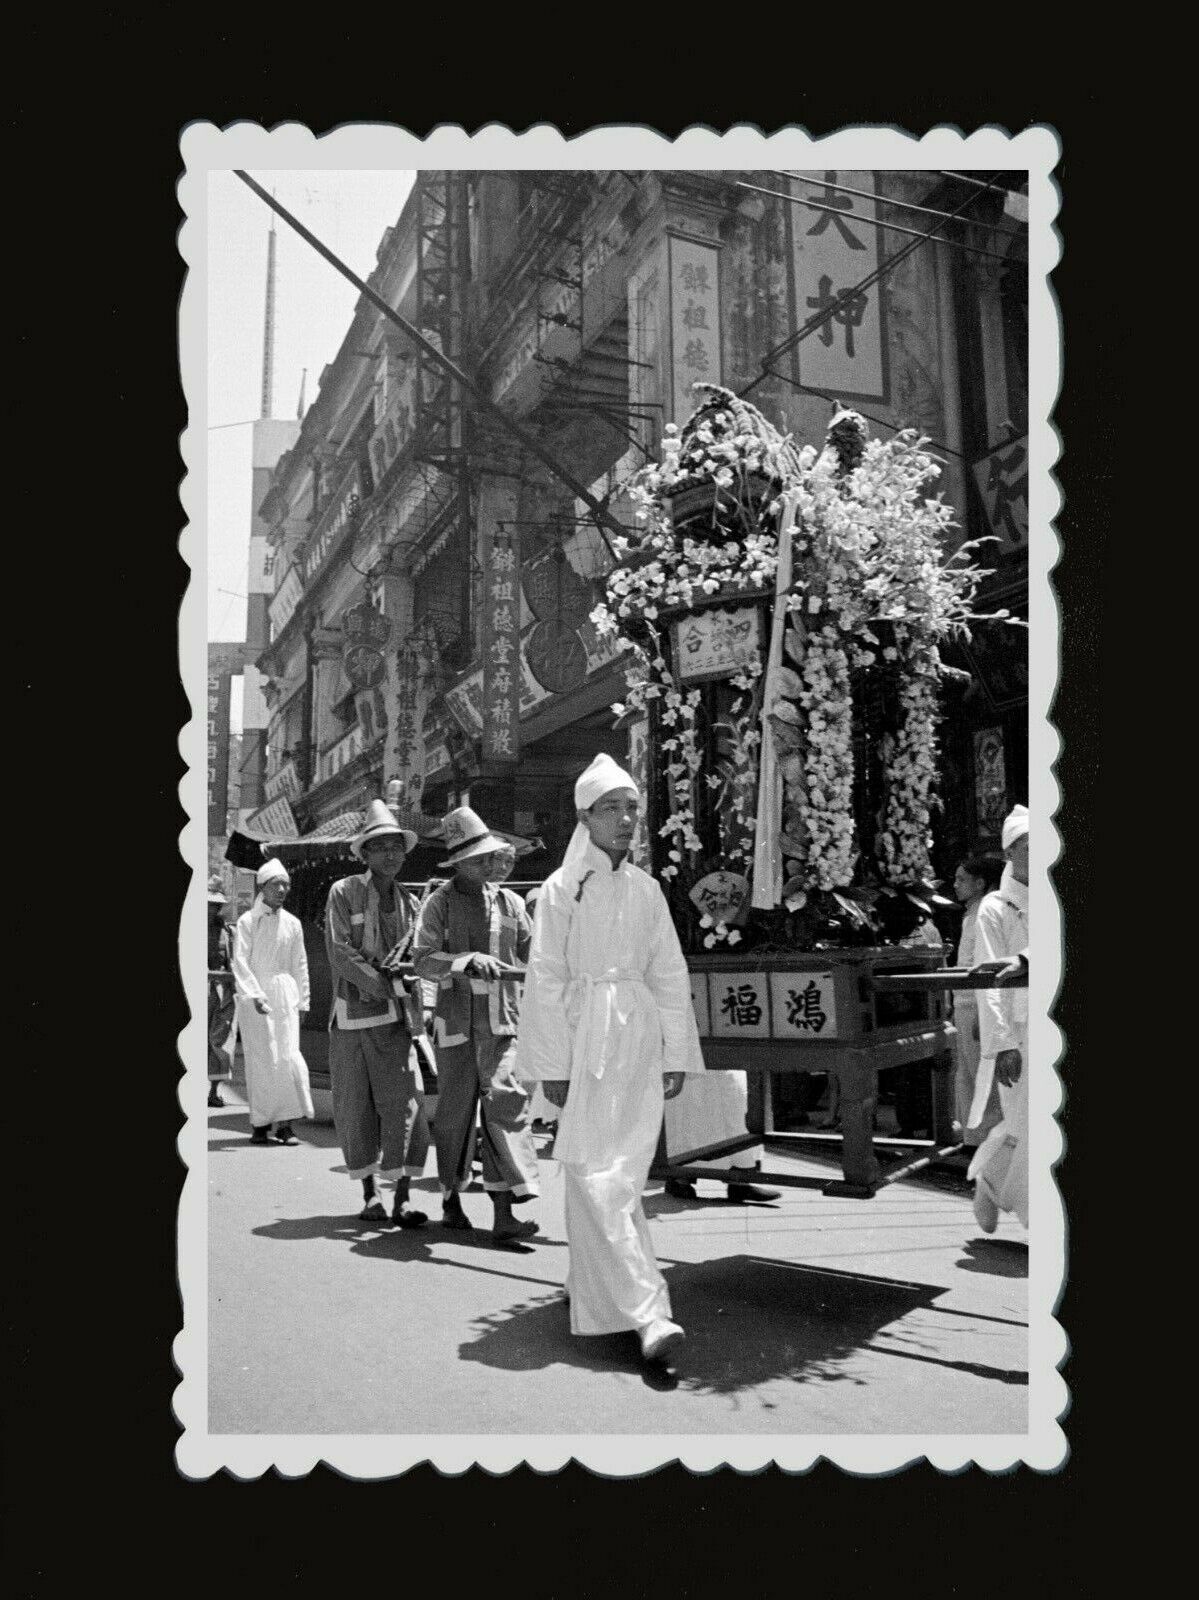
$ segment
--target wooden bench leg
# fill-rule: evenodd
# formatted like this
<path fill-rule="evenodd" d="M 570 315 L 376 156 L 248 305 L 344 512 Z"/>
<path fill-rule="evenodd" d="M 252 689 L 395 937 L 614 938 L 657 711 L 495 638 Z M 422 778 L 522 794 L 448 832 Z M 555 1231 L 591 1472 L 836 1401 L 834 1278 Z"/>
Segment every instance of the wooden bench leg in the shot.
<path fill-rule="evenodd" d="M 856 1061 L 838 1072 L 842 1142 L 842 1180 L 834 1180 L 823 1188 L 825 1194 L 869 1199 L 876 1191 L 882 1172 L 873 1152 L 873 1129 L 878 1089 L 878 1075 L 876 1066 Z"/>

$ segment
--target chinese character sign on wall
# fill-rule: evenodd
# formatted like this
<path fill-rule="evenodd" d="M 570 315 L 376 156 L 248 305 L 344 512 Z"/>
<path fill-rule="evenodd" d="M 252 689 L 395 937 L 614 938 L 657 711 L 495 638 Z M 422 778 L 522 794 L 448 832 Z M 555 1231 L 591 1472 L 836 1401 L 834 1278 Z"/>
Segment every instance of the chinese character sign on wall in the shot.
<path fill-rule="evenodd" d="M 496 532 L 489 542 L 485 569 L 483 605 L 484 627 L 483 652 L 483 756 L 485 760 L 514 761 L 519 757 L 519 713 L 521 686 L 520 649 L 520 555 L 518 538 L 511 532 Z"/>
<path fill-rule="evenodd" d="M 229 759 L 231 674 L 227 671 L 209 673 L 207 683 L 208 770 L 208 835 L 218 837 L 225 835 L 227 818 L 227 793 L 229 777 Z"/>
<path fill-rule="evenodd" d="M 697 381 L 721 383 L 719 252 L 715 247 L 670 233 L 667 240 L 670 303 L 672 394 L 670 417 L 681 424 L 693 412 L 700 400 L 691 387 Z"/>
<path fill-rule="evenodd" d="M 991 533 L 999 539 L 999 551 L 1027 548 L 1029 519 L 1027 436 L 1023 436 L 993 450 L 974 465 L 975 480 L 986 509 Z"/>
<path fill-rule="evenodd" d="M 802 328 L 812 317 L 832 312 L 794 348 L 797 382 L 834 393 L 840 398 L 888 400 L 885 315 L 878 284 L 845 296 L 883 262 L 882 230 L 872 225 L 878 211 L 877 201 L 849 190 L 876 192 L 876 174 L 868 171 L 829 170 L 805 173 L 790 180 L 795 200 L 810 202 L 789 207 L 794 271 L 795 327 Z"/>

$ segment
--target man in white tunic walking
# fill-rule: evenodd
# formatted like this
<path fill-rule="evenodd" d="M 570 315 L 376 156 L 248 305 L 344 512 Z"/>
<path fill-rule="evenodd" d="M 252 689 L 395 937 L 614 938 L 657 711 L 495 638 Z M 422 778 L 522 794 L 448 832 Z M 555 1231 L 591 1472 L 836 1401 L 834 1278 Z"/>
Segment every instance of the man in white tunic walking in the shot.
<path fill-rule="evenodd" d="M 563 1165 L 569 1261 L 567 1280 L 572 1333 L 585 1336 L 637 1331 L 643 1359 L 669 1371 L 684 1331 L 673 1320 L 669 1294 L 654 1254 L 641 1199 L 662 1125 L 665 1092 L 677 1093 L 683 1073 L 704 1071 L 685 962 L 664 895 L 655 881 L 627 860 L 639 806 L 635 780 L 607 756 L 600 754 L 580 777 L 574 792 L 579 821 L 562 866 L 546 880 L 538 899 L 518 1034 L 516 1070 L 521 1077 L 540 1079 L 548 1100 L 563 1109 L 553 1156 Z"/>
<path fill-rule="evenodd" d="M 281 861 L 274 857 L 258 869 L 256 902 L 238 919 L 232 964 L 236 995 L 237 1021 L 244 1048 L 252 1143 L 268 1144 L 268 1131 L 273 1124 L 276 1142 L 287 1145 L 298 1143 L 290 1125 L 294 1118 L 314 1116 L 307 1067 L 299 1047 L 300 1024 L 310 1005 L 309 977 L 302 928 L 297 918 L 282 909 L 291 881 Z"/>
<path fill-rule="evenodd" d="M 968 1120 L 968 1130 L 982 1125 L 993 1082 L 998 1084 L 1001 1119 L 985 1136 L 967 1171 L 975 1183 L 974 1214 L 985 1233 L 995 1232 L 1000 1210 L 1014 1211 L 1027 1229 L 1029 1220 L 1027 1123 L 1028 1107 L 1028 997 L 1026 988 L 997 987 L 979 992 L 979 1065 Z M 984 896 L 978 911 L 973 954 L 975 964 L 1012 960 L 1028 950 L 1028 810 L 1017 804 L 1002 825 L 1002 844 L 1007 861 L 998 890 Z"/>

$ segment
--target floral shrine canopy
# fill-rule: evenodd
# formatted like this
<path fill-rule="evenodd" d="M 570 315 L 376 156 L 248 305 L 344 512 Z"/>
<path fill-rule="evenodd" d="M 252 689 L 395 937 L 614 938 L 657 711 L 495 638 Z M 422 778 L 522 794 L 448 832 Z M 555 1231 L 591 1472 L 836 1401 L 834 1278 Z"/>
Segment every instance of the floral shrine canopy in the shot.
<path fill-rule="evenodd" d="M 716 385 L 696 384 L 702 402 L 683 428 L 667 425 L 660 462 L 643 467 L 629 485 L 640 532 L 615 542 L 619 562 L 591 619 L 601 633 L 620 635 L 629 649 L 627 711 L 648 713 L 652 771 L 659 775 L 651 847 L 678 920 L 697 920 L 706 946 L 748 935 L 785 944 L 876 942 L 887 937 L 886 902 L 900 898 L 926 909 L 932 899 L 931 818 L 938 805 L 939 686 L 951 669 L 940 659 L 941 644 L 979 622 L 1014 623 L 1005 610 L 982 616 L 973 607 L 986 570 L 973 561 L 980 541 L 956 543 L 954 510 L 934 491 L 942 467 L 911 428 L 885 440 L 871 439 L 860 413 L 838 408 L 819 449 L 784 438 L 756 408 Z M 744 892 L 711 897 L 711 875 L 736 878 Z"/>

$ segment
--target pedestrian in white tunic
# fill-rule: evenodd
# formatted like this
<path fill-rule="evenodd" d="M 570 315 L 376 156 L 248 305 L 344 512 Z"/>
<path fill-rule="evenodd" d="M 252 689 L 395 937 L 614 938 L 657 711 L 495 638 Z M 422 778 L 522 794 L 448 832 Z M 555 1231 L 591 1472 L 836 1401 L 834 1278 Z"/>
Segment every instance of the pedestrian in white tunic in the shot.
<path fill-rule="evenodd" d="M 635 780 L 604 754 L 581 775 L 574 792 L 579 821 L 562 866 L 547 879 L 538 898 L 518 1035 L 516 1070 L 521 1077 L 540 1079 L 550 1101 L 563 1109 L 553 1155 L 564 1170 L 571 1331 L 584 1336 L 636 1330 L 644 1359 L 669 1370 L 684 1330 L 673 1321 L 669 1294 L 653 1250 L 641 1199 L 662 1125 L 665 1093 L 678 1092 L 682 1073 L 704 1071 L 685 960 L 659 884 L 627 860 L 639 806 Z"/>
<path fill-rule="evenodd" d="M 953 1005 L 955 1065 L 955 1131 L 966 1145 L 977 1148 L 1001 1118 L 997 1086 L 993 1085 L 981 1119 L 976 1126 L 969 1126 L 969 1113 L 973 1100 L 980 1059 L 979 991 L 974 989 L 960 989 L 953 992 Z M 955 896 L 965 908 L 955 962 L 958 968 L 971 969 L 982 959 L 976 952 L 977 918 L 984 896 L 995 888 L 999 867 L 994 857 L 979 854 L 966 857 L 958 864 L 953 882 Z"/>
<path fill-rule="evenodd" d="M 975 1183 L 974 1214 L 985 1233 L 995 1232 L 1000 1211 L 1013 1211 L 1028 1227 L 1028 1000 L 1026 988 L 997 987 L 979 993 L 980 1060 L 967 1128 L 981 1126 L 993 1083 L 998 1084 L 1001 1121 L 986 1134 L 967 1171 Z M 1010 963 L 1028 950 L 1028 811 L 1018 804 L 1003 822 L 1002 841 L 1007 863 L 998 889 L 984 897 L 978 913 L 974 950 L 975 963 L 1006 961 Z"/>
<path fill-rule="evenodd" d="M 293 1119 L 313 1117 L 308 1070 L 299 1046 L 300 1024 L 310 1005 L 309 977 L 301 923 L 282 908 L 291 884 L 286 869 L 276 857 L 261 866 L 256 876 L 258 893 L 251 909 L 238 918 L 232 964 L 236 994 L 237 1024 L 244 1048 L 252 1143 L 265 1144 L 273 1124 L 276 1142 L 290 1146 L 298 1143 L 290 1125 Z"/>

